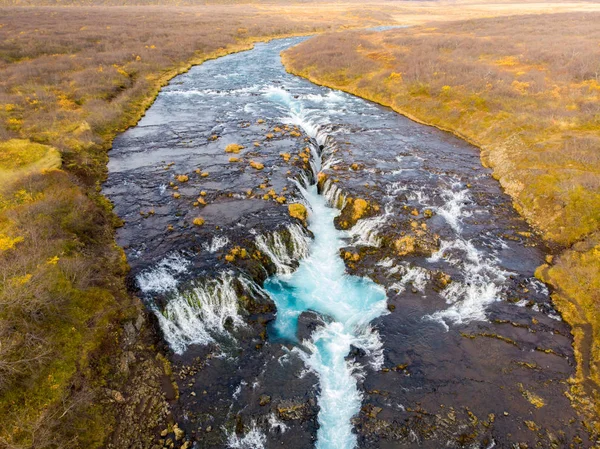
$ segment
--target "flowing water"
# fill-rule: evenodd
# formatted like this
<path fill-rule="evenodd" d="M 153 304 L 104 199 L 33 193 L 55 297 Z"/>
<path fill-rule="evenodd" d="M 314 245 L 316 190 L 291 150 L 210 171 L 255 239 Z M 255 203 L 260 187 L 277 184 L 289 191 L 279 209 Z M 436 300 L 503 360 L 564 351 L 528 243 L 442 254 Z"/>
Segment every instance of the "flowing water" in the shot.
<path fill-rule="evenodd" d="M 315 237 L 310 249 L 310 255 L 300 262 L 298 269 L 291 275 L 285 273 L 269 280 L 265 287 L 275 302 L 277 309 L 277 317 L 273 327 L 277 336 L 292 340 L 296 339 L 298 317 L 304 311 L 311 310 L 317 312 L 328 319 L 326 324 L 313 334 L 311 340 L 303 342 L 309 350 L 299 352 L 306 364 L 317 373 L 320 383 L 321 393 L 318 403 L 320 408 L 317 447 L 326 449 L 355 447 L 356 435 L 352 432 L 351 419 L 360 409 L 361 395 L 357 388 L 354 372 L 357 367 L 346 359 L 353 346 L 374 354 L 381 349 L 381 343 L 371 329 L 370 322 L 387 311 L 385 291 L 366 278 L 348 276 L 345 272 L 345 266 L 339 255 L 339 249 L 343 246 L 342 232 L 334 228 L 333 219 L 340 211 L 327 206 L 325 200 L 313 185 L 302 191 L 310 207 L 309 227 Z"/>
<path fill-rule="evenodd" d="M 533 270 L 543 262 L 545 248 L 516 213 L 489 171 L 480 165 L 477 149 L 443 132 L 411 122 L 389 110 L 350 95 L 320 87 L 284 72 L 278 53 L 304 39 L 291 38 L 258 45 L 253 50 L 207 62 L 174 79 L 162 92 L 139 124 L 116 139 L 109 163 L 110 176 L 103 190 L 126 223 L 117 235 L 132 268 L 131 283 L 153 313 L 168 347 L 181 394 L 170 410 L 195 447 L 261 448 L 287 446 L 292 448 L 417 447 L 560 447 L 565 444 L 586 447 L 586 434 L 565 396 L 574 367 L 569 329 L 552 308 L 547 288 L 533 277 Z M 366 200 L 369 211 L 355 223 L 344 223 L 356 197 Z M 288 204 L 304 204 L 308 210 L 307 222 L 289 216 Z M 237 154 L 223 151 L 232 142 L 244 146 Z"/>

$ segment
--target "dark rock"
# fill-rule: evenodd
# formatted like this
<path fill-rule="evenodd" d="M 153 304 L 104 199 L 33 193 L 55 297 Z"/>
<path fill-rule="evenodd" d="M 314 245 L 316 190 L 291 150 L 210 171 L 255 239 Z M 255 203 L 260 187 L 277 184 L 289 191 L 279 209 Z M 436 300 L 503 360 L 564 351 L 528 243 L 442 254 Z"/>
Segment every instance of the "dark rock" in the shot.
<path fill-rule="evenodd" d="M 313 311 L 306 311 L 302 312 L 298 319 L 297 338 L 301 341 L 310 339 L 313 332 L 318 328 L 324 326 L 332 321 L 330 317 L 325 317 L 318 313 Z"/>

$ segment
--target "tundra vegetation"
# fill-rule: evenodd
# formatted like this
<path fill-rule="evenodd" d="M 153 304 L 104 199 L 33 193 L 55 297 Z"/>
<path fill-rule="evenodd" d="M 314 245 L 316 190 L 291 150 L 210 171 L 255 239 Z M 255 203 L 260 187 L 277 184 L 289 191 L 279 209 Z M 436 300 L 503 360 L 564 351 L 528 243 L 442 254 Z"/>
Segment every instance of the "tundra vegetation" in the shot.
<path fill-rule="evenodd" d="M 552 299 L 565 320 L 571 324 L 578 369 L 572 383 L 572 400 L 592 416 L 598 431 L 600 371 L 600 48 L 600 12 L 505 17 L 432 24 L 377 33 L 361 31 L 332 34 L 317 37 L 287 51 L 283 56 L 287 69 L 314 82 L 346 91 L 390 107 L 412 119 L 450 131 L 480 147 L 482 162 L 493 169 L 494 175 L 513 199 L 515 207 L 549 242 L 552 254 L 536 274 L 553 287 Z"/>
<path fill-rule="evenodd" d="M 122 250 L 115 245 L 114 230 L 120 224 L 99 189 L 106 174 L 107 152 L 115 135 L 137 122 L 162 87 L 172 77 L 205 60 L 249 48 L 255 41 L 296 34 L 397 23 L 421 23 L 427 19 L 449 19 L 545 10 L 600 9 L 597 3 L 505 3 L 490 5 L 462 0 L 450 3 L 390 2 L 286 2 L 234 4 L 159 0 L 124 6 L 122 0 L 50 1 L 0 0 L 0 251 L 0 446 L 10 448 L 101 448 L 117 423 L 115 403 L 124 399 L 118 391 L 136 382 L 115 366 L 120 356 L 123 324 L 139 314 L 140 303 L 126 291 L 124 279 L 128 269 Z M 290 214 L 304 220 L 307 212 L 300 204 L 290 204 Z M 155 364 L 168 375 L 167 360 L 159 354 Z M 135 345 L 155 354 L 152 340 Z M 572 56 L 577 60 L 587 47 L 577 49 Z M 204 220 L 198 216 L 192 221 L 200 227 Z M 189 175 L 181 173 L 178 182 L 184 183 Z M 202 191 L 197 204 L 206 204 Z"/>

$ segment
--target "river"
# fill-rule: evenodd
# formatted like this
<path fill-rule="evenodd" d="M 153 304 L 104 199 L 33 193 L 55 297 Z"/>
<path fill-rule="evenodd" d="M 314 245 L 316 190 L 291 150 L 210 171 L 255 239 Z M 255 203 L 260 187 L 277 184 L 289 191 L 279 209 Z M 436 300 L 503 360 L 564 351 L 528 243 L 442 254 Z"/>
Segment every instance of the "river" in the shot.
<path fill-rule="evenodd" d="M 137 126 L 118 137 L 110 154 L 109 175 L 104 191 L 125 223 L 117 235 L 132 268 L 130 287 L 142 297 L 155 318 L 173 365 L 181 396 L 172 402 L 172 414 L 195 447 L 269 448 L 277 447 L 334 449 L 412 447 L 559 447 L 579 440 L 585 448 L 587 435 L 565 395 L 574 366 L 569 328 L 554 311 L 547 288 L 532 275 L 547 250 L 516 212 L 489 170 L 481 166 L 477 149 L 446 133 L 413 122 L 385 108 L 344 93 L 321 87 L 286 73 L 278 53 L 306 38 L 290 38 L 257 45 L 255 49 L 207 62 L 172 80 Z M 289 204 L 305 206 L 307 219 L 290 217 Z"/>

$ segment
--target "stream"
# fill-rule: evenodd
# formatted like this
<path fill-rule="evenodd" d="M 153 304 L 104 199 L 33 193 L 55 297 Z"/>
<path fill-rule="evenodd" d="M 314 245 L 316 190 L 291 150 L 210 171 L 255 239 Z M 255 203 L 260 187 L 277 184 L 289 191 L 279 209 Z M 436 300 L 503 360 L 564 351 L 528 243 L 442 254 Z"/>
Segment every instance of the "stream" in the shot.
<path fill-rule="evenodd" d="M 117 235 L 131 265 L 130 288 L 146 302 L 172 363 L 180 395 L 171 401 L 171 414 L 185 432 L 189 447 L 353 449 L 358 448 L 395 448 L 590 447 L 585 429 L 566 397 L 574 367 L 570 330 L 553 308 L 547 287 L 533 277 L 534 269 L 543 263 L 547 248 L 513 209 L 510 199 L 479 160 L 478 149 L 444 132 L 412 122 L 390 110 L 345 93 L 321 87 L 285 72 L 278 54 L 306 38 L 289 38 L 258 45 L 252 50 L 209 61 L 171 80 L 137 126 L 118 136 L 110 153 L 109 176 L 103 190 L 124 222 Z M 289 213 L 297 206 L 307 211 L 306 217 Z"/>

